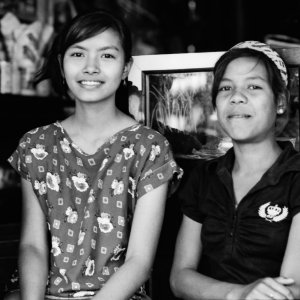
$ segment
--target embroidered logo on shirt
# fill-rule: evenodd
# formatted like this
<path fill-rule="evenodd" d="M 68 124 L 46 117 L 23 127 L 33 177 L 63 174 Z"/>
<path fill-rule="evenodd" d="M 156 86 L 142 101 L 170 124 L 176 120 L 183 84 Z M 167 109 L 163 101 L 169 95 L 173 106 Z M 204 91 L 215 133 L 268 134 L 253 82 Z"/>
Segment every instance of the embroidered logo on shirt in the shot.
<path fill-rule="evenodd" d="M 260 206 L 258 212 L 259 216 L 270 222 L 278 222 L 284 220 L 288 215 L 288 208 L 285 206 L 282 208 L 277 205 L 270 205 L 271 201 L 267 203 Z"/>

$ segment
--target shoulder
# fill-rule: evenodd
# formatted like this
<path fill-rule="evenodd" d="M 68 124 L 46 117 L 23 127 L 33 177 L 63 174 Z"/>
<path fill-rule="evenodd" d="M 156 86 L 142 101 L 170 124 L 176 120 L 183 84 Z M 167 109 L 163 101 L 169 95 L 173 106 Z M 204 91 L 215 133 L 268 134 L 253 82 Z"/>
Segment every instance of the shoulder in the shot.
<path fill-rule="evenodd" d="M 57 122 L 49 124 L 47 124 L 42 126 L 36 127 L 30 130 L 25 133 L 24 133 L 23 137 L 33 137 L 38 136 L 42 133 L 53 133 L 59 129 L 59 123 Z"/>
<path fill-rule="evenodd" d="M 291 175 L 297 181 L 299 181 L 300 175 L 300 154 L 299 152 L 295 150 L 293 146 L 289 146 L 291 147 L 286 147 L 280 156 L 277 161 L 271 169 L 271 174 L 276 178 L 281 178 L 287 176 L 290 178 Z"/>
<path fill-rule="evenodd" d="M 19 145 L 23 148 L 25 147 L 29 147 L 38 143 L 42 144 L 51 143 L 52 140 L 51 137 L 55 137 L 59 128 L 58 123 L 53 123 L 45 125 L 38 127 L 37 127 L 28 131 L 21 137 Z"/>
<path fill-rule="evenodd" d="M 54 136 L 54 132 L 57 127 L 53 124 L 49 124 L 41 127 L 37 127 L 25 133 L 21 138 L 17 147 L 8 159 L 8 162 L 26 179 L 30 178 L 29 172 L 36 171 L 36 164 L 32 162 L 41 162 L 44 158 L 48 156 L 49 149 L 51 149 L 47 146 L 53 144 L 53 139 L 51 139 L 51 135 Z M 29 170 L 29 166 L 31 166 L 30 171 Z"/>
<path fill-rule="evenodd" d="M 211 173 L 215 174 L 217 171 L 219 164 L 222 159 L 222 157 L 217 157 L 219 158 L 209 159 L 210 160 L 204 159 L 200 159 L 196 161 L 194 165 L 193 170 L 194 175 L 198 174 L 200 177 L 200 174 L 207 173 L 205 174 Z"/>
<path fill-rule="evenodd" d="M 162 134 L 155 130 L 145 125 L 138 124 L 134 126 L 133 126 L 131 130 L 133 131 L 137 131 L 137 132 L 145 134 L 145 138 L 146 137 L 149 135 L 153 135 L 155 137 L 165 139 L 165 138 Z"/>
<path fill-rule="evenodd" d="M 285 161 L 286 165 L 298 172 L 300 173 L 300 153 L 296 151 L 288 160 Z"/>
<path fill-rule="evenodd" d="M 165 144 L 167 147 L 169 144 L 168 140 L 160 133 L 157 131 L 149 127 L 144 125 L 139 124 L 134 126 L 133 126 L 127 131 L 129 132 L 131 136 L 133 136 L 137 139 L 142 143 L 149 144 L 155 144 L 153 143 L 160 144 Z"/>
<path fill-rule="evenodd" d="M 188 169 L 184 168 L 184 174 L 182 182 L 182 186 L 186 189 L 190 189 L 192 186 L 194 190 L 199 190 L 208 188 L 212 183 L 214 185 L 217 174 L 217 170 L 219 158 L 211 159 L 212 160 L 200 159 L 192 160 L 188 165 Z"/>

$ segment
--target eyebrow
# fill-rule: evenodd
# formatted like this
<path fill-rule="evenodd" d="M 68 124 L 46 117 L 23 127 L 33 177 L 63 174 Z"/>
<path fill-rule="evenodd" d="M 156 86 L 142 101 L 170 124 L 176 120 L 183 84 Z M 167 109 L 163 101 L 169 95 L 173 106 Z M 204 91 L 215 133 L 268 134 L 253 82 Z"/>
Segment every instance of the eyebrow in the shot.
<path fill-rule="evenodd" d="M 101 47 L 96 50 L 100 51 L 113 50 L 119 51 L 118 52 L 120 51 L 118 47 L 116 46 L 110 45 L 112 46 L 107 46 Z M 79 45 L 77 44 L 73 44 L 75 45 L 70 46 L 70 49 L 74 49 L 74 48 L 82 50 L 87 50 L 87 48 Z"/>
<path fill-rule="evenodd" d="M 257 75 L 258 76 L 253 76 L 245 78 L 248 80 L 255 80 L 259 79 L 263 81 L 268 81 L 267 79 L 261 76 Z M 231 79 L 224 77 L 220 80 L 223 81 L 232 81 Z"/>

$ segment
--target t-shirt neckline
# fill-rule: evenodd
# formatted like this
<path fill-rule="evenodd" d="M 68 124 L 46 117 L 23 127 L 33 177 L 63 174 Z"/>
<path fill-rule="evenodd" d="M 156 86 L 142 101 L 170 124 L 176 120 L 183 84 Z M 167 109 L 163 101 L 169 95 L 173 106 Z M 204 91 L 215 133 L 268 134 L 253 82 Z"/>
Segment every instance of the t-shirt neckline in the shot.
<path fill-rule="evenodd" d="M 63 134 L 64 138 L 66 138 L 70 144 L 75 149 L 81 154 L 85 156 L 93 156 L 97 154 L 103 148 L 112 140 L 116 138 L 121 134 L 127 131 L 129 131 L 136 127 L 140 127 L 141 124 L 137 123 L 126 127 L 118 131 L 111 136 L 107 138 L 105 142 L 100 146 L 99 146 L 95 152 L 91 154 L 87 153 L 78 146 L 72 139 L 69 135 L 67 131 L 62 125 L 60 121 L 56 121 L 55 124 L 56 125 L 60 128 L 61 133 Z"/>

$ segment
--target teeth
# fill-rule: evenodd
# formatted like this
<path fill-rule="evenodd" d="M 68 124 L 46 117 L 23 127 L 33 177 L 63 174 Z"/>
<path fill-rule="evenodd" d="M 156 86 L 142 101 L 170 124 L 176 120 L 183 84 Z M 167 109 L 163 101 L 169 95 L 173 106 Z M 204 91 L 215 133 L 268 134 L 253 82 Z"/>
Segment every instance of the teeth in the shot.
<path fill-rule="evenodd" d="M 84 85 L 93 86 L 101 85 L 100 84 L 100 82 L 98 81 L 89 81 L 86 80 L 79 82 Z"/>
<path fill-rule="evenodd" d="M 229 118 L 248 118 L 251 116 L 249 115 L 244 114 L 242 115 L 230 115 Z"/>

